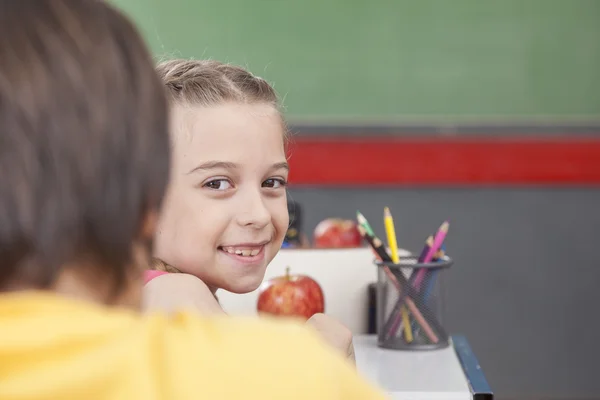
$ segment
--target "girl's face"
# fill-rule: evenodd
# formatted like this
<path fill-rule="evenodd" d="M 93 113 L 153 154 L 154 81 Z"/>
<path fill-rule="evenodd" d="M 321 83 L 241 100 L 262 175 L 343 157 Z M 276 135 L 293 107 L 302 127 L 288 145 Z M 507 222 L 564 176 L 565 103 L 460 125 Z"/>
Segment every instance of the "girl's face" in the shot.
<path fill-rule="evenodd" d="M 155 256 L 183 272 L 192 274 L 200 278 L 213 290 L 220 288 L 236 293 L 245 293 L 256 289 L 263 280 L 266 268 L 281 247 L 289 222 L 285 187 L 288 179 L 288 166 L 285 155 L 281 117 L 276 109 L 266 104 L 239 104 L 232 103 L 208 107 L 175 105 L 172 115 L 173 163 L 170 182 L 164 202 L 155 239 Z"/>

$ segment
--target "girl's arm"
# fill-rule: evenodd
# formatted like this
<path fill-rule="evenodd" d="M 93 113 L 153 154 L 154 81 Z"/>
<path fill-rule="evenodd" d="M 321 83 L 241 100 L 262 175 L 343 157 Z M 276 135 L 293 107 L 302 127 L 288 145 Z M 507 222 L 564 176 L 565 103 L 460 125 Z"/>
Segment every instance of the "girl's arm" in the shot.
<path fill-rule="evenodd" d="M 205 314 L 225 314 L 214 295 L 202 280 L 192 275 L 181 273 L 168 273 L 154 277 L 144 286 L 143 301 L 143 307 L 144 311 L 165 311 L 170 313 L 184 309 L 192 310 Z"/>
<path fill-rule="evenodd" d="M 221 315 L 226 314 L 209 288 L 197 277 L 183 273 L 165 273 L 158 276 L 154 275 L 144 288 L 143 307 L 144 311 L 165 311 L 169 313 L 186 309 L 204 314 Z M 354 364 L 355 360 L 352 333 L 348 328 L 333 318 L 324 314 L 315 314 L 307 321 L 308 325 L 318 332 L 323 340 L 338 351 L 349 361 Z"/>

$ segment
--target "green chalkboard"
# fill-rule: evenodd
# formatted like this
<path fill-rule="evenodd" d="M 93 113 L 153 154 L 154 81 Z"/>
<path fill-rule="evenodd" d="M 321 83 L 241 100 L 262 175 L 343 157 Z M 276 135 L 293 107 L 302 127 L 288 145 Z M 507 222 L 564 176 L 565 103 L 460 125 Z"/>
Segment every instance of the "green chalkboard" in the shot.
<path fill-rule="evenodd" d="M 293 122 L 322 121 L 340 122 L 361 121 L 387 122 L 413 120 L 514 120 L 546 117 L 563 120 L 600 120 L 600 0 L 594 0 L 267 0 L 113 0 L 115 4 L 127 12 L 137 23 L 157 57 L 211 58 L 243 65 L 273 83 L 284 101 L 288 118 Z"/>

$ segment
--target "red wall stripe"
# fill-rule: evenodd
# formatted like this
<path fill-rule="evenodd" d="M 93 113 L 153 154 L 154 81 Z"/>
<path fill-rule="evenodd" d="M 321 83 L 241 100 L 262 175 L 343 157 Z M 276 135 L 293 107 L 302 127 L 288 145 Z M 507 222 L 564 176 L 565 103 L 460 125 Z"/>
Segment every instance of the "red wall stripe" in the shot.
<path fill-rule="evenodd" d="M 405 137 L 333 137 L 297 136 L 290 147 L 291 183 L 297 185 L 505 185 L 600 185 L 600 138 L 554 137 L 532 137 L 526 138 L 504 137 L 453 137 L 427 137 L 423 138 Z"/>

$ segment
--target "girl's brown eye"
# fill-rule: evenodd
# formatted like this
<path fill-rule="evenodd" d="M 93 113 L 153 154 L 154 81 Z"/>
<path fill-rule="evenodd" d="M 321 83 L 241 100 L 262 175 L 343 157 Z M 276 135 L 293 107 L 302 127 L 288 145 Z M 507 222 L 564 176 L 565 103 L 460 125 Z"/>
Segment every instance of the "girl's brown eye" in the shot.
<path fill-rule="evenodd" d="M 224 190 L 228 189 L 232 187 L 231 183 L 228 180 L 224 179 L 215 179 L 204 184 L 203 186 L 210 189 L 215 190 Z"/>
<path fill-rule="evenodd" d="M 288 184 L 285 180 L 277 178 L 272 178 L 265 180 L 262 185 L 262 187 L 273 188 L 279 188 L 284 187 Z"/>

